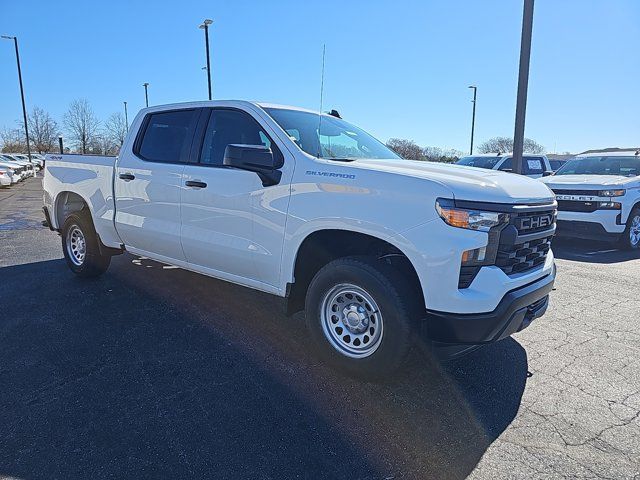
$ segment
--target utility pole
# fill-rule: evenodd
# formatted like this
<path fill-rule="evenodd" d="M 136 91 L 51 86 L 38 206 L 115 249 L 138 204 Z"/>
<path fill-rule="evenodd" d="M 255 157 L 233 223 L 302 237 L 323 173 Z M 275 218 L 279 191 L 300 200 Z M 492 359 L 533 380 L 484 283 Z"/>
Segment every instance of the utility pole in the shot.
<path fill-rule="evenodd" d="M 209 38 L 209 34 L 208 30 L 213 21 L 209 19 L 205 19 L 201 25 L 199 25 L 199 29 L 204 29 L 205 35 L 206 60 L 206 66 L 208 82 L 208 99 L 212 101 L 212 89 L 211 74 L 210 59 Z"/>
<path fill-rule="evenodd" d="M 3 35 L 1 38 L 15 41 L 14 42 L 15 50 L 20 89 L 22 105 L 24 124 L 28 158 L 31 162 L 31 156 L 29 136 L 28 129 L 28 121 L 24 93 L 22 78 L 17 37 L 13 36 L 7 36 Z"/>
<path fill-rule="evenodd" d="M 145 97 L 146 107 L 150 106 L 149 105 L 148 98 L 148 89 L 149 83 L 147 82 L 143 83 L 143 84 L 145 91 Z"/>
<path fill-rule="evenodd" d="M 472 104 L 473 102 L 472 119 L 471 135 L 470 148 L 470 155 L 474 154 L 473 153 L 474 135 L 475 121 L 476 105 L 477 87 L 473 85 L 468 87 L 468 88 L 473 89 L 473 97 Z"/>
<path fill-rule="evenodd" d="M 124 110 L 125 118 L 126 130 L 128 133 L 128 126 L 129 128 L 128 121 L 127 103 L 128 102 L 124 101 Z"/>
<path fill-rule="evenodd" d="M 524 2 L 520 56 L 516 111 L 513 148 L 513 169 L 514 173 L 523 174 L 523 154 L 525 122 L 530 59 L 534 4 L 534 0 L 524 0 Z"/>

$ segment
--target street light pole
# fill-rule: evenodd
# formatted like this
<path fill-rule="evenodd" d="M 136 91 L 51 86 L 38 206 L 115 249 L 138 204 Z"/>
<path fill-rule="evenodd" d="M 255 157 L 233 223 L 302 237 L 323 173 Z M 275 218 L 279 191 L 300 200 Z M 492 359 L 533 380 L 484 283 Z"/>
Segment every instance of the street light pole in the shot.
<path fill-rule="evenodd" d="M 520 56 L 516 111 L 513 148 L 513 169 L 514 173 L 523 174 L 523 153 L 526 110 L 530 59 L 534 4 L 534 0 L 524 0 L 524 2 Z"/>
<path fill-rule="evenodd" d="M 476 105 L 477 87 L 472 85 L 467 88 L 473 89 L 473 97 L 472 104 L 473 102 L 472 119 L 471 133 L 470 150 L 470 155 L 474 154 L 473 153 L 474 135 L 475 121 Z"/>
<path fill-rule="evenodd" d="M 150 106 L 149 105 L 148 98 L 148 89 L 149 83 L 147 82 L 143 83 L 143 84 L 145 91 L 145 97 L 146 107 Z"/>
<path fill-rule="evenodd" d="M 128 116 L 127 107 L 127 103 L 128 102 L 124 101 L 124 108 L 125 118 L 126 130 L 128 133 Z"/>
<path fill-rule="evenodd" d="M 23 113 L 24 125 L 27 148 L 27 152 L 29 160 L 31 161 L 31 155 L 29 138 L 27 113 L 25 101 L 21 70 L 17 37 L 13 36 L 6 36 L 2 35 L 1 38 L 15 41 L 14 42 L 17 65 L 21 97 Z"/>
<path fill-rule="evenodd" d="M 201 25 L 199 25 L 199 29 L 204 29 L 205 35 L 206 59 L 206 66 L 208 82 L 208 99 L 212 101 L 212 87 L 211 76 L 210 57 L 209 38 L 209 34 L 208 30 L 213 21 L 209 19 L 205 19 Z"/>

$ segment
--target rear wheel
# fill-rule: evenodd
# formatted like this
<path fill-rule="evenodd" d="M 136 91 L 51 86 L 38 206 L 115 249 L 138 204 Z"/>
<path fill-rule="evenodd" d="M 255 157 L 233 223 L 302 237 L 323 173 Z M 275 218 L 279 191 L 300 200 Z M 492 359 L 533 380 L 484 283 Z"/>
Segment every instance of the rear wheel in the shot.
<path fill-rule="evenodd" d="M 368 379 L 381 379 L 388 376 L 401 366 L 411 346 L 411 330 L 416 301 L 410 288 L 400 273 L 388 264 L 369 257 L 348 257 L 332 261 L 321 269 L 314 277 L 307 292 L 305 314 L 308 330 L 318 353 L 328 363 L 339 371 Z"/>
<path fill-rule="evenodd" d="M 636 208 L 631 213 L 627 222 L 627 226 L 621 238 L 621 246 L 626 249 L 631 250 L 636 250 L 640 249 L 640 209 Z"/>
<path fill-rule="evenodd" d="M 72 271 L 79 276 L 84 277 L 93 277 L 98 276 L 103 273 L 108 269 L 110 263 L 111 257 L 107 255 L 102 255 L 99 246 L 99 240 L 92 223 L 89 213 L 85 210 L 71 214 L 67 219 L 63 225 L 62 234 L 62 245 L 65 258 L 67 264 Z"/>

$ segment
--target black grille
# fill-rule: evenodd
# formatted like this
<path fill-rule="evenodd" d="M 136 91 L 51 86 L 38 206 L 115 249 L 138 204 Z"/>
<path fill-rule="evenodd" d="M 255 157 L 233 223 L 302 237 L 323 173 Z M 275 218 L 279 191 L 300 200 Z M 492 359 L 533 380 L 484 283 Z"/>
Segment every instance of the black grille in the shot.
<path fill-rule="evenodd" d="M 523 212 L 513 216 L 509 225 L 501 231 L 496 256 L 495 265 L 500 268 L 508 275 L 529 271 L 544 264 L 555 230 L 556 212 L 554 208 L 545 210 L 533 212 Z"/>
<path fill-rule="evenodd" d="M 596 211 L 598 208 L 598 202 L 592 201 L 587 202 L 583 201 L 563 200 L 558 200 L 558 211 L 582 212 L 586 212 L 588 213 Z"/>
<path fill-rule="evenodd" d="M 587 196 L 598 196 L 599 191 L 597 190 L 575 190 L 557 189 L 553 189 L 554 194 L 559 195 L 578 195 Z"/>
<path fill-rule="evenodd" d="M 507 275 L 525 272 L 541 265 L 545 262 L 547 254 L 550 248 L 552 235 L 545 237 L 514 244 L 500 244 L 498 250 L 496 260 L 496 265 L 502 269 Z"/>

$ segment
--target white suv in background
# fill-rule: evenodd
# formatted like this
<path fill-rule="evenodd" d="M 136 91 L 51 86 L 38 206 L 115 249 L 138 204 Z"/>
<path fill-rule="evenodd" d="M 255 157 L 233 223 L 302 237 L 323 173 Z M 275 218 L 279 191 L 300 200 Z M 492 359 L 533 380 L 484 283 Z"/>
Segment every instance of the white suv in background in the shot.
<path fill-rule="evenodd" d="M 456 163 L 462 165 L 508 172 L 513 172 L 513 167 L 512 154 L 493 153 L 489 154 L 484 154 L 472 155 L 460 158 Z M 524 154 L 523 157 L 523 174 L 532 178 L 539 178 L 551 174 L 553 170 L 548 159 L 545 155 Z"/>
<path fill-rule="evenodd" d="M 6 167 L 0 167 L 0 187 L 4 187 L 9 186 L 12 184 L 12 177 L 13 175 L 12 170 Z"/>
<path fill-rule="evenodd" d="M 640 150 L 636 152 L 621 152 L 580 155 L 569 161 L 552 176 L 541 180 L 554 191 L 558 204 L 557 235 L 598 240 L 618 240 L 623 248 L 640 249 Z"/>

